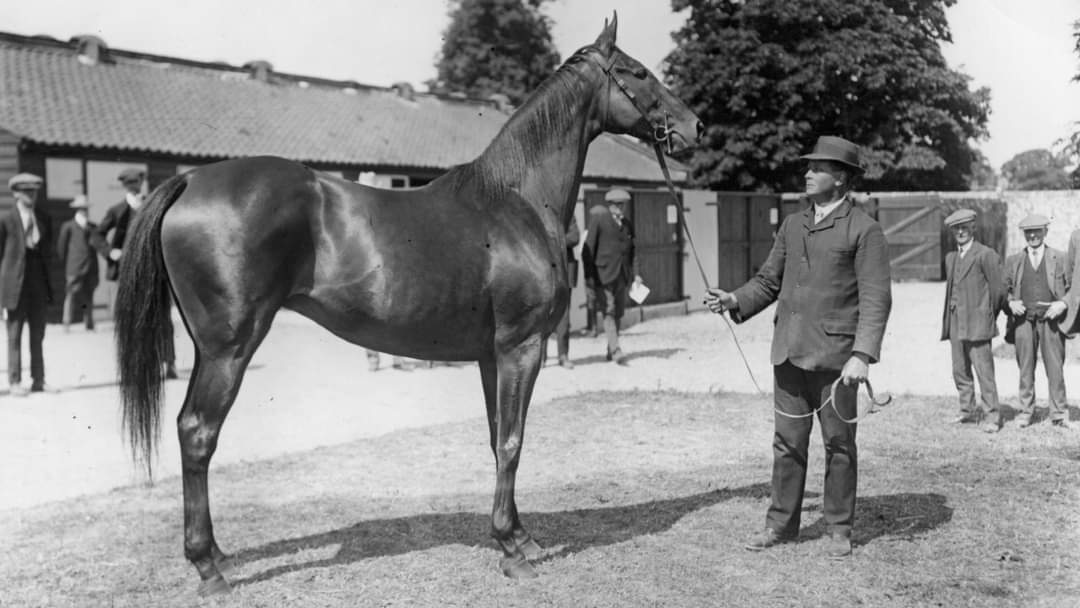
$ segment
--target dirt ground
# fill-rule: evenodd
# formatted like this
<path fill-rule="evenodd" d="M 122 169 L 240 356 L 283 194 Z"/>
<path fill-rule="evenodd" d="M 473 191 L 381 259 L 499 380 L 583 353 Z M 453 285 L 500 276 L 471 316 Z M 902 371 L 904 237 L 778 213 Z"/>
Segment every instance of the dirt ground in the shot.
<path fill-rule="evenodd" d="M 383 356 L 383 370 L 370 373 L 362 349 L 347 344 L 296 314 L 281 313 L 266 341 L 256 355 L 222 435 L 214 465 L 256 461 L 396 431 L 482 417 L 483 405 L 476 364 L 461 364 L 409 371 L 389 370 L 389 357 Z M 45 346 L 47 381 L 61 392 L 19 399 L 0 394 L 5 421 L 0 427 L 0 488 L 0 511 L 99 493 L 145 481 L 132 464 L 120 430 L 111 325 L 102 323 L 96 333 L 48 327 Z M 533 406 L 587 391 L 672 389 L 677 391 L 756 393 L 756 388 L 721 317 L 698 312 L 688 316 L 653 320 L 630 328 L 623 339 L 630 365 L 621 367 L 604 361 L 602 339 L 575 337 L 570 344 L 575 370 L 556 368 L 550 358 L 537 383 Z M 942 283 L 902 283 L 894 285 L 894 303 L 880 363 L 870 369 L 875 391 L 898 395 L 954 396 L 947 343 L 939 342 Z M 771 392 L 771 370 L 768 359 L 772 325 L 770 311 L 733 328 L 761 390 Z M 167 384 L 164 434 L 155 468 L 161 480 L 176 475 L 180 465 L 172 424 L 187 386 L 182 379 Z M 1005 403 L 1015 402 L 1017 374 L 1014 360 L 997 359 L 998 386 Z M 1080 388 L 1080 339 L 1070 343 L 1065 379 L 1074 405 Z M 185 339 L 177 339 L 181 374 L 190 369 L 191 353 Z M 1037 393 L 1041 403 L 1047 391 L 1041 367 L 1037 370 Z M 941 420 L 955 413 L 946 407 Z M 901 398 L 892 407 L 904 407 Z"/>

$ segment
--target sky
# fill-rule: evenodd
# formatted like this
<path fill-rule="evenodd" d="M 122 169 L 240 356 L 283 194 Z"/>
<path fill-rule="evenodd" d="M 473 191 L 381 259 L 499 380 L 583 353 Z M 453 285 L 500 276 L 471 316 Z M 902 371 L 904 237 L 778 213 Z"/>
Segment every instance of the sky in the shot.
<path fill-rule="evenodd" d="M 385 86 L 404 80 L 423 90 L 423 83 L 436 75 L 434 65 L 449 18 L 447 0 L 308 0 L 304 2 L 277 0 L 31 0 L 6 7 L 0 31 L 28 35 L 44 34 L 65 41 L 78 34 L 96 34 L 113 48 L 239 65 L 258 59 L 267 60 L 278 71 Z M 960 0 L 947 12 L 954 43 L 942 46 L 948 64 L 972 77 L 972 87 L 989 86 L 992 97 L 989 139 L 976 143 L 997 170 L 1014 155 L 1028 149 L 1053 147 L 1055 141 L 1080 127 L 1080 82 L 1070 82 L 1080 70 L 1080 56 L 1075 55 L 1071 24 L 1080 17 L 1080 0 Z M 657 73 L 673 45 L 671 34 L 685 18 L 671 12 L 669 0 L 552 0 L 545 10 L 554 21 L 553 38 L 563 59 L 598 36 L 605 19 L 617 12 L 619 18 L 618 45 Z"/>

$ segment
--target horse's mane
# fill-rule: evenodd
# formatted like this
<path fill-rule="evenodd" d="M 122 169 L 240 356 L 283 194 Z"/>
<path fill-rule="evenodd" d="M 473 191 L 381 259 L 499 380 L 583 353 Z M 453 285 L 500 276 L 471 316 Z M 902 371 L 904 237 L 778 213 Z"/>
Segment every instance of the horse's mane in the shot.
<path fill-rule="evenodd" d="M 481 155 L 471 162 L 451 168 L 445 176 L 453 190 L 460 190 L 468 186 L 477 190 L 484 198 L 498 198 L 521 182 L 528 168 L 535 166 L 546 151 L 546 145 L 553 141 L 552 133 L 559 133 L 568 129 L 575 118 L 580 98 L 586 92 L 588 84 L 579 71 L 568 67 L 586 60 L 586 54 L 593 47 L 584 47 L 565 61 L 554 74 L 541 83 L 520 109 L 514 113 Z"/>

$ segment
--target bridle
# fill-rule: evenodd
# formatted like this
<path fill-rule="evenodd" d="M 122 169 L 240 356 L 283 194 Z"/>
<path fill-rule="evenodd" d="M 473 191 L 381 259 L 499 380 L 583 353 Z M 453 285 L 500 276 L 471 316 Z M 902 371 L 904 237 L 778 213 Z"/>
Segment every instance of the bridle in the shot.
<path fill-rule="evenodd" d="M 651 127 L 653 143 L 656 147 L 666 143 L 666 153 L 671 154 L 674 150 L 671 136 L 675 131 L 670 121 L 670 114 L 665 111 L 662 122 L 653 122 L 646 109 L 642 106 L 635 93 L 630 89 L 625 80 L 615 73 L 615 65 L 617 58 L 614 54 L 606 63 L 598 62 L 601 69 L 607 76 L 629 100 L 634 107 Z"/>

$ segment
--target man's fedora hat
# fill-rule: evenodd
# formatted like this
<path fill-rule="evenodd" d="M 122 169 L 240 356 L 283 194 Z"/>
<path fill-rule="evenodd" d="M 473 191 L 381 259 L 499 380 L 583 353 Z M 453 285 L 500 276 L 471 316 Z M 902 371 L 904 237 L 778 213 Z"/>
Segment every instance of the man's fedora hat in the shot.
<path fill-rule="evenodd" d="M 825 160 L 837 162 L 856 170 L 861 173 L 864 169 L 859 162 L 859 149 L 857 145 L 845 139 L 834 136 L 820 136 L 817 141 L 812 152 L 799 157 L 806 160 Z"/>

